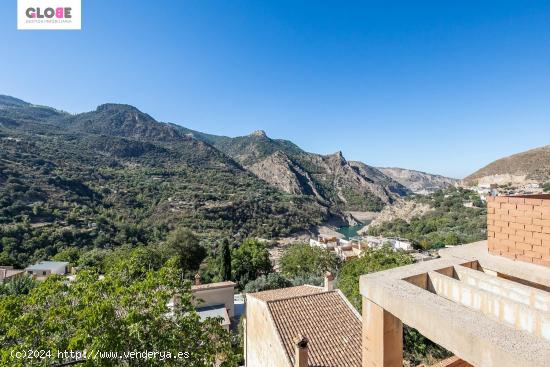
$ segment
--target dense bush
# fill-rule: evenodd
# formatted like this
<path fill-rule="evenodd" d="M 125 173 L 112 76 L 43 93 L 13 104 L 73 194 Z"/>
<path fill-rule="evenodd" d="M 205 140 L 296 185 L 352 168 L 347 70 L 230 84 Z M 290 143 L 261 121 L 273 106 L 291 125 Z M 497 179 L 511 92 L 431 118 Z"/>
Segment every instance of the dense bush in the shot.
<path fill-rule="evenodd" d="M 337 273 L 341 263 L 340 259 L 332 252 L 327 251 L 319 247 L 313 247 L 307 244 L 295 244 L 286 248 L 283 253 L 280 260 L 280 268 L 282 273 L 289 278 L 304 277 L 323 277 L 327 271 Z"/>
<path fill-rule="evenodd" d="M 0 365 L 5 366 L 39 366 L 65 363 L 75 360 L 58 356 L 57 350 L 96 352 L 158 350 L 176 355 L 180 352 L 188 352 L 187 358 L 138 360 L 122 356 L 115 361 L 101 358 L 94 359 L 90 358 L 82 362 L 83 366 L 145 365 L 150 366 L 211 366 L 215 364 L 229 367 L 238 365 L 238 357 L 233 351 L 232 339 L 215 318 L 201 321 L 193 306 L 189 281 L 182 281 L 176 258 L 163 265 L 153 263 L 145 249 L 132 251 L 122 258 L 118 258 L 101 279 L 95 270 L 86 270 L 79 273 L 75 281 L 68 284 L 64 277 L 52 276 L 26 293 L 0 297 Z M 15 358 L 12 353 L 24 350 L 44 350 L 53 352 L 46 360 Z M 180 294 L 181 303 L 171 308 L 167 305 L 175 294 Z M 147 259 L 152 264 L 151 268 L 142 262 Z"/>
<path fill-rule="evenodd" d="M 286 288 L 294 285 L 292 282 L 280 274 L 278 273 L 271 273 L 267 275 L 262 275 L 256 279 L 247 283 L 244 290 L 247 293 L 259 292 L 262 291 L 275 289 Z"/>
<path fill-rule="evenodd" d="M 385 270 L 396 267 L 411 264 L 413 261 L 411 256 L 401 251 L 394 251 L 390 246 L 385 246 L 380 249 L 374 250 L 370 249 L 364 250 L 363 255 L 361 257 L 345 262 L 340 271 L 338 276 L 337 283 L 338 288 L 343 292 L 351 303 L 360 311 L 362 299 L 359 290 L 359 277 L 365 274 Z"/>
<path fill-rule="evenodd" d="M 13 296 L 26 295 L 34 288 L 39 284 L 33 277 L 26 275 L 16 277 L 4 283 L 0 283 L 0 296 L 4 295 L 7 296 Z"/>
<path fill-rule="evenodd" d="M 269 252 L 264 244 L 254 239 L 248 239 L 243 242 L 243 244 L 233 250 L 231 255 L 233 278 L 237 282 L 240 289 L 243 289 L 248 282 L 253 281 L 260 276 L 270 274 L 273 270 L 269 256 Z"/>

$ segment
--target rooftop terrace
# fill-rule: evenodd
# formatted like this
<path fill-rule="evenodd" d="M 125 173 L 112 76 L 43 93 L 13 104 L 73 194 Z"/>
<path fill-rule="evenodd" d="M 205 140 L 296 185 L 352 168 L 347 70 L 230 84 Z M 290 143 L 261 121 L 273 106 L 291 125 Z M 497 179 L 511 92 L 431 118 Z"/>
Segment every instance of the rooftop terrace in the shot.
<path fill-rule="evenodd" d="M 530 263 L 521 262 L 488 253 L 486 241 L 440 251 L 442 258 L 435 260 L 362 276 L 360 282 L 361 293 L 364 297 L 363 324 L 363 366 L 389 367 L 402 366 L 402 322 L 415 328 L 425 336 L 474 366 L 483 367 L 549 367 L 550 356 L 550 268 Z M 377 349 L 385 352 L 376 353 Z"/>

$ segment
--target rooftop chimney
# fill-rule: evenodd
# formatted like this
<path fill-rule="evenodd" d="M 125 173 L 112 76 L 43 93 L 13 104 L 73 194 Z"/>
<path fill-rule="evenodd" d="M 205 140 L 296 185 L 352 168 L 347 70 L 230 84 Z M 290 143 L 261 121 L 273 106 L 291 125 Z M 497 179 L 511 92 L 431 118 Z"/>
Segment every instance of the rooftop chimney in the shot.
<path fill-rule="evenodd" d="M 194 278 L 194 285 L 201 285 L 201 277 L 199 273 L 197 273 Z"/>
<path fill-rule="evenodd" d="M 326 291 L 330 291 L 334 290 L 334 276 L 331 272 L 327 272 L 324 279 L 324 287 Z"/>
<path fill-rule="evenodd" d="M 300 335 L 294 339 L 295 345 L 295 358 L 294 367 L 308 367 L 308 339 Z"/>

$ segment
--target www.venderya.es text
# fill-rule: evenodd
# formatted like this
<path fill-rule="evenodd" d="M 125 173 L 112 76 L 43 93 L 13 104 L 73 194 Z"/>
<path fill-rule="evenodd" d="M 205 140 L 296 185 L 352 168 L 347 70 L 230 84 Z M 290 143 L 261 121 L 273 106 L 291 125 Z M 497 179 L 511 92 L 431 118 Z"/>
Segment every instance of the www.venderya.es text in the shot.
<path fill-rule="evenodd" d="M 28 350 L 14 351 L 11 352 L 11 357 L 15 359 L 55 359 L 61 361 L 76 361 L 90 359 L 107 359 L 128 360 L 132 359 L 153 360 L 158 360 L 160 361 L 176 359 L 188 359 L 190 355 L 189 352 L 152 351 L 101 351 L 97 350 L 87 351 L 65 351 L 37 350 L 27 349 Z"/>

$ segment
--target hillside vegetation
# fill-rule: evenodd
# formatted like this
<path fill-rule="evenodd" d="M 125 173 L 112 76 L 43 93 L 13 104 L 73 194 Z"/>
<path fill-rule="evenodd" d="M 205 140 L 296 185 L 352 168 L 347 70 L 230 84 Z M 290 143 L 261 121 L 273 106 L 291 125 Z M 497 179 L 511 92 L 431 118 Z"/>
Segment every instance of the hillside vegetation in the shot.
<path fill-rule="evenodd" d="M 320 224 L 329 218 L 329 208 L 320 204 L 313 198 L 302 195 L 292 195 L 279 191 L 243 168 L 240 164 L 207 143 L 171 130 L 126 106 L 111 105 L 99 108 L 98 115 L 88 114 L 73 116 L 49 108 L 18 104 L 0 107 L 1 122 L 0 131 L 0 264 L 24 266 L 33 261 L 51 257 L 64 248 L 110 248 L 115 246 L 157 243 L 165 238 L 167 233 L 178 227 L 188 228 L 200 234 L 204 241 L 230 235 L 238 240 L 250 236 L 271 237 L 285 235 Z"/>
<path fill-rule="evenodd" d="M 0 264 L 24 266 L 33 261 L 49 258 L 69 248 L 87 249 L 156 244 L 165 240 L 168 233 L 178 228 L 186 228 L 198 234 L 204 244 L 230 237 L 236 244 L 249 237 L 275 238 L 309 230 L 324 223 L 344 226 L 349 223 L 345 211 L 379 211 L 412 192 L 377 169 L 361 162 L 347 161 L 341 152 L 325 156 L 306 152 L 290 141 L 270 138 L 262 131 L 235 138 L 213 135 L 162 122 L 130 105 L 107 103 L 90 112 L 71 114 L 50 107 L 34 105 L 13 97 L 0 96 Z"/>
<path fill-rule="evenodd" d="M 430 206 L 433 210 L 419 216 L 414 217 L 408 221 L 400 218 L 374 226 L 368 228 L 368 234 L 390 237 L 395 236 L 409 239 L 417 248 L 428 249 L 464 244 L 486 239 L 486 206 L 475 192 L 459 188 L 450 188 L 445 190 L 441 190 L 428 196 L 419 196 L 409 199 L 421 204 Z"/>

